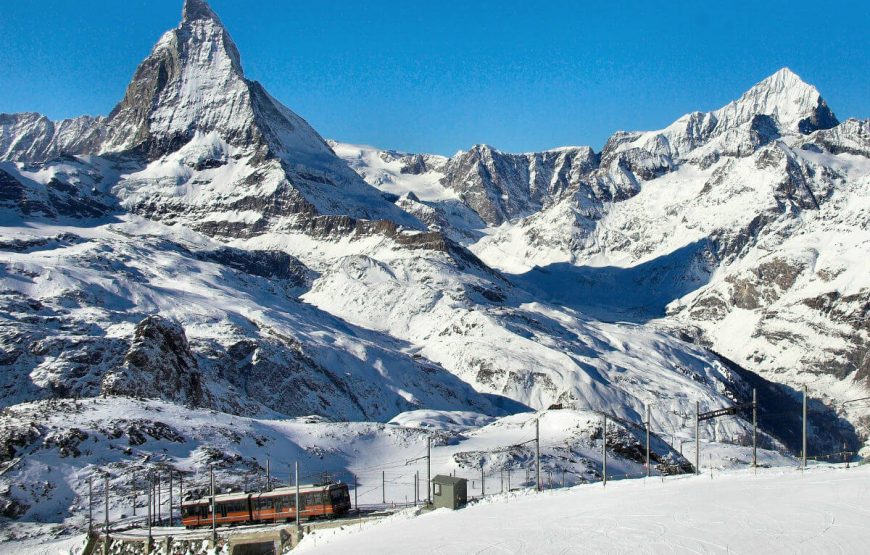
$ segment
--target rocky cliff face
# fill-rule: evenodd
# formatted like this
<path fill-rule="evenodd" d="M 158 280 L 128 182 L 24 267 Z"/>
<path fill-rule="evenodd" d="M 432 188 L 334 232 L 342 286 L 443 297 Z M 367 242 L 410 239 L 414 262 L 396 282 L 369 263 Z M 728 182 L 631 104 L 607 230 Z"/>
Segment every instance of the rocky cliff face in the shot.
<path fill-rule="evenodd" d="M 159 316 L 150 316 L 139 323 L 135 329 L 132 345 L 125 356 L 123 365 L 107 374 L 102 381 L 102 393 L 107 394 L 146 398 L 158 398 L 195 407 L 211 405 L 204 389 L 202 376 L 188 342 L 182 326 Z"/>
<path fill-rule="evenodd" d="M 468 151 L 458 154 L 449 160 L 444 169 L 443 185 L 457 193 L 459 198 L 480 216 L 488 225 L 495 225 L 535 213 L 551 203 L 597 166 L 598 160 L 594 152 L 588 147 L 569 148 L 530 154 L 505 154 L 485 145 L 477 145 Z"/>

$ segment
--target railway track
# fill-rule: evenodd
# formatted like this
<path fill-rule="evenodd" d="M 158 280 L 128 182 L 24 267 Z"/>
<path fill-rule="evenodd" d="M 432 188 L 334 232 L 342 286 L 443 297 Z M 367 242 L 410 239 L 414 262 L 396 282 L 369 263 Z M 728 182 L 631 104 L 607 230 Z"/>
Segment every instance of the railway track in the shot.
<path fill-rule="evenodd" d="M 341 526 L 380 519 L 393 514 L 406 507 L 395 507 L 364 510 L 336 518 L 303 522 L 301 526 L 304 530 L 311 530 Z M 109 534 L 114 539 L 125 541 L 143 541 L 148 538 L 149 532 L 143 517 L 131 517 L 115 521 L 109 525 Z M 169 537 L 180 540 L 207 540 L 211 538 L 212 530 L 208 527 L 190 529 L 180 526 L 152 526 L 150 534 L 153 539 L 158 540 Z M 216 529 L 219 536 L 228 538 L 237 535 L 272 534 L 282 529 L 295 528 L 295 523 L 282 523 L 266 523 L 246 525 L 220 526 Z M 105 535 L 105 527 L 95 528 L 95 534 Z"/>

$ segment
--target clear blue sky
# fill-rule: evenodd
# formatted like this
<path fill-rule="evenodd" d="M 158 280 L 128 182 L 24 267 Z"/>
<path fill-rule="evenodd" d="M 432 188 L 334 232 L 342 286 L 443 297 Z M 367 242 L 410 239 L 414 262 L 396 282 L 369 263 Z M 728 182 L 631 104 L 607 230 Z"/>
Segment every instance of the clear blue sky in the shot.
<path fill-rule="evenodd" d="M 326 137 L 416 152 L 450 153 L 484 142 L 508 151 L 532 151 L 563 145 L 590 145 L 598 149 L 615 129 L 659 129 L 688 111 L 716 109 L 782 66 L 788 66 L 819 89 L 839 118 L 870 117 L 870 2 L 767 1 L 737 2 L 701 2 L 433 1 L 212 0 L 212 4 L 239 46 L 247 76 L 261 81 L 272 94 L 309 121 Z M 0 112 L 37 111 L 56 119 L 81 114 L 107 114 L 122 95 L 134 69 L 164 31 L 178 24 L 182 0 L 0 0 Z"/>

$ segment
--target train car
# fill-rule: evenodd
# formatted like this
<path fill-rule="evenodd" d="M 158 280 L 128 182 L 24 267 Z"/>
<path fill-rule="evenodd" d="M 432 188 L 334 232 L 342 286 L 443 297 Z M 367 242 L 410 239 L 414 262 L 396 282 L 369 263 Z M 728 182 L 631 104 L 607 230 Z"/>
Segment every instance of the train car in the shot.
<path fill-rule="evenodd" d="M 300 519 L 329 518 L 343 515 L 348 513 L 351 507 L 348 486 L 344 484 L 330 484 L 323 485 L 300 487 Z M 284 487 L 251 496 L 252 514 L 255 521 L 262 522 L 292 521 L 296 519 L 296 487 Z"/>
<path fill-rule="evenodd" d="M 215 521 L 217 525 L 243 524 L 252 522 L 250 498 L 252 494 L 236 493 L 215 496 L 215 506 L 216 510 Z M 182 522 L 186 528 L 193 528 L 201 526 L 211 526 L 212 522 L 211 505 L 211 497 L 182 502 L 181 508 L 182 516 Z"/>
<path fill-rule="evenodd" d="M 296 487 L 283 487 L 268 492 L 227 494 L 215 496 L 215 524 L 220 525 L 267 523 L 296 520 Z M 333 518 L 349 513 L 351 505 L 347 484 L 318 485 L 300 486 L 300 519 Z M 182 521 L 185 527 L 192 528 L 212 525 L 211 497 L 182 502 Z"/>

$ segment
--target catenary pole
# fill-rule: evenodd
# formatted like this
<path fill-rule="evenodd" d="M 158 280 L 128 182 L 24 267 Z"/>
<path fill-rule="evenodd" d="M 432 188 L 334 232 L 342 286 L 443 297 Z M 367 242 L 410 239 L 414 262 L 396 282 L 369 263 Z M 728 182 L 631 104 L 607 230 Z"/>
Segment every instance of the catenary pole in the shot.
<path fill-rule="evenodd" d="M 354 484 L 354 506 L 355 510 L 359 511 L 358 500 L 358 479 L 356 474 L 353 474 Z"/>
<path fill-rule="evenodd" d="M 93 477 L 89 475 L 88 482 L 89 509 L 88 520 L 88 530 L 89 536 L 93 531 Z"/>
<path fill-rule="evenodd" d="M 808 389 L 807 385 L 804 385 L 803 392 L 803 402 L 802 435 L 802 468 L 806 469 L 807 465 L 807 405 Z"/>
<path fill-rule="evenodd" d="M 169 526 L 172 527 L 174 523 L 173 520 L 173 473 L 170 467 L 169 474 L 169 509 L 168 513 L 169 521 Z"/>
<path fill-rule="evenodd" d="M 757 468 L 757 393 L 755 388 L 753 388 L 752 407 L 753 405 L 753 447 L 752 464 L 753 468 Z"/>
<path fill-rule="evenodd" d="M 536 431 L 535 429 L 536 436 L 535 440 L 536 450 L 535 454 L 536 474 L 536 491 L 542 491 L 541 482 L 540 459 L 540 426 L 539 428 L 540 416 L 536 420 Z"/>
<path fill-rule="evenodd" d="M 210 482 L 211 504 L 211 513 L 212 541 L 215 546 L 217 541 L 216 526 L 216 507 L 215 488 L 214 473 L 213 466 L 210 466 Z"/>
<path fill-rule="evenodd" d="M 650 420 L 650 407 L 648 403 L 646 406 L 646 473 L 649 478 L 651 474 L 650 461 L 650 429 L 651 425 Z"/>
<path fill-rule="evenodd" d="M 147 512 L 148 544 L 149 545 L 151 544 L 152 532 L 152 495 L 153 491 L 151 485 L 153 478 L 149 472 L 148 479 L 148 486 L 147 490 L 148 494 Z"/>
<path fill-rule="evenodd" d="M 300 499 L 299 469 L 298 460 L 295 463 L 295 473 L 294 480 L 296 491 L 295 500 L 295 504 L 296 526 L 297 531 L 301 529 Z"/>
<path fill-rule="evenodd" d="M 386 505 L 385 496 L 385 471 L 382 471 L 382 503 Z"/>
<path fill-rule="evenodd" d="M 427 439 L 427 504 L 432 504 L 431 489 L 431 436 L 428 436 Z"/>
<path fill-rule="evenodd" d="M 266 491 L 271 491 L 271 478 L 270 459 L 267 458 L 266 475 Z"/>
<path fill-rule="evenodd" d="M 603 485 L 606 486 L 607 480 L 607 457 L 606 444 L 607 422 L 607 415 L 603 413 L 603 421 L 602 444 L 602 461 L 603 471 L 602 475 L 603 479 Z"/>
<path fill-rule="evenodd" d="M 109 533 L 109 492 L 110 482 L 108 473 L 105 474 L 105 496 L 104 517 L 105 539 L 103 549 L 104 554 L 108 555 L 110 538 Z"/>
<path fill-rule="evenodd" d="M 701 474 L 701 401 L 695 401 L 695 474 Z"/>
<path fill-rule="evenodd" d="M 161 483 L 161 476 L 158 470 L 156 481 L 157 501 L 157 520 L 158 526 L 162 524 L 162 505 L 161 492 L 162 488 Z"/>
<path fill-rule="evenodd" d="M 133 516 L 136 516 L 136 512 L 137 508 L 136 509 L 137 500 L 136 477 L 135 469 L 132 473 L 132 489 L 133 511 L 132 509 Z"/>

